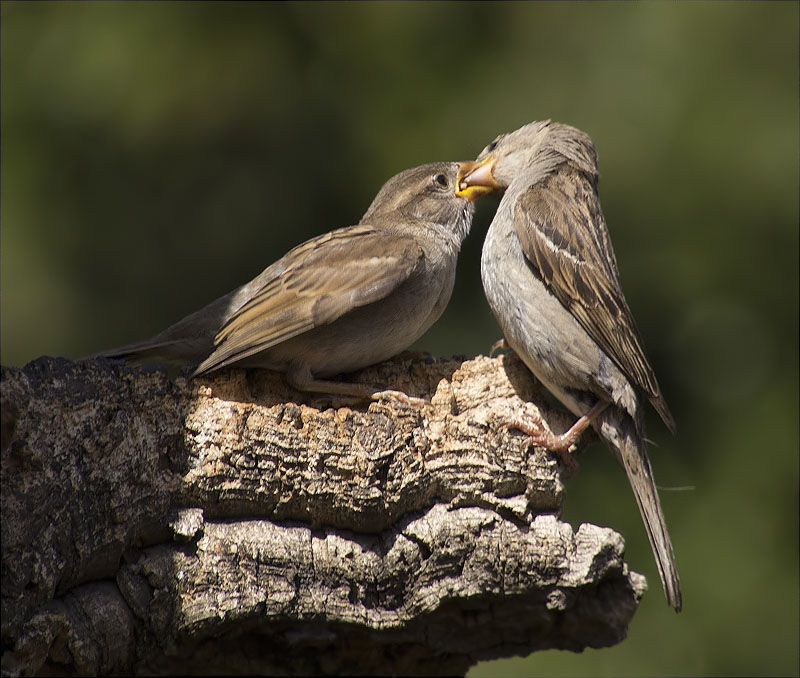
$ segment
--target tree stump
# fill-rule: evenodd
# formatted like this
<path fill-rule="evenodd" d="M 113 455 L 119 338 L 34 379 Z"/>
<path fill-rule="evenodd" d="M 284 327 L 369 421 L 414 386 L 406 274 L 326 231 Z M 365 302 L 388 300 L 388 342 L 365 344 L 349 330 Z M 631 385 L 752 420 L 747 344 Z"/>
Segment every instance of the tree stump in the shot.
<path fill-rule="evenodd" d="M 541 416 L 558 433 L 569 427 L 571 416 L 548 409 L 535 381 L 512 353 L 496 359 L 391 361 L 346 377 L 428 399 L 432 405 L 417 409 L 392 399 L 355 403 L 296 392 L 277 374 L 261 370 L 231 370 L 190 381 L 153 368 L 134 368 L 103 360 L 77 362 L 42 357 L 22 368 L 2 368 L 2 670 L 4 675 L 73 674 L 463 675 L 477 661 L 557 648 L 578 651 L 620 643 L 647 585 L 643 577 L 627 570 L 622 537 L 609 529 L 583 523 L 576 531 L 558 519 L 565 493 L 557 460 L 502 424 L 513 415 Z"/>

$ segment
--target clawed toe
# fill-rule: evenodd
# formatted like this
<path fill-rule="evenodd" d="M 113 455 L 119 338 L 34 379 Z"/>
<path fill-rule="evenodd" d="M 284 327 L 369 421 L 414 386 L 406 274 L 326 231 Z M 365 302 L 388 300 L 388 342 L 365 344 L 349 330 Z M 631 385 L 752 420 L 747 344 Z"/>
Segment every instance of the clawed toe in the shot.
<path fill-rule="evenodd" d="M 384 398 L 393 400 L 407 406 L 413 407 L 419 409 L 429 408 L 433 407 L 430 401 L 421 398 L 410 396 L 400 391 L 390 390 L 384 390 L 382 391 L 377 391 L 371 395 L 371 400 L 379 400 Z"/>
<path fill-rule="evenodd" d="M 555 434 L 545 428 L 542 422 L 526 422 L 518 420 L 510 420 L 501 423 L 501 427 L 507 429 L 517 429 L 526 435 L 524 446 L 537 446 L 556 454 L 563 464 L 567 477 L 572 476 L 580 469 L 574 454 L 570 450 L 580 434 L 576 436 L 572 429 L 561 435 Z"/>
<path fill-rule="evenodd" d="M 489 357 L 493 358 L 496 352 L 500 350 L 508 350 L 511 348 L 505 338 L 502 338 L 494 343 L 491 347 L 489 353 Z"/>

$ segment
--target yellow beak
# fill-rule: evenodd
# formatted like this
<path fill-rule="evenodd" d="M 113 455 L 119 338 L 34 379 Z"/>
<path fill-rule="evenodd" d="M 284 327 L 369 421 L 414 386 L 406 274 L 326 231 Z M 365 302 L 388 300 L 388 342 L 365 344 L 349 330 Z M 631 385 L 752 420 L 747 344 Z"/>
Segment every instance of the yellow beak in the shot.
<path fill-rule="evenodd" d="M 457 186 L 456 195 L 474 201 L 485 195 L 495 192 L 502 188 L 494 178 L 492 171 L 496 161 L 495 157 L 490 156 L 479 162 L 465 162 L 460 164 L 457 176 Z"/>

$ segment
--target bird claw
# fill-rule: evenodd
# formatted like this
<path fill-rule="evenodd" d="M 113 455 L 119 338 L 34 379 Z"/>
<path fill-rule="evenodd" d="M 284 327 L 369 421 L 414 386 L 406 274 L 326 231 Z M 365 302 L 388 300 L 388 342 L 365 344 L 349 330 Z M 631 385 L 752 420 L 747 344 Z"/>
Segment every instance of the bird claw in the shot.
<path fill-rule="evenodd" d="M 500 350 L 510 350 L 510 346 L 505 338 L 501 338 L 492 345 L 489 352 L 489 357 L 493 358 L 495 353 Z"/>
<path fill-rule="evenodd" d="M 579 471 L 579 465 L 571 449 L 579 437 L 582 430 L 576 432 L 572 429 L 560 435 L 552 433 L 540 424 L 529 423 L 519 420 L 510 420 L 502 423 L 501 427 L 507 429 L 515 428 L 527 436 L 524 443 L 525 447 L 538 446 L 557 455 L 565 469 L 565 477 L 570 477 Z"/>
<path fill-rule="evenodd" d="M 410 396 L 400 391 L 392 390 L 382 390 L 371 394 L 370 398 L 373 400 L 388 399 L 393 400 L 401 404 L 418 409 L 431 408 L 433 407 L 432 403 L 422 398 Z"/>

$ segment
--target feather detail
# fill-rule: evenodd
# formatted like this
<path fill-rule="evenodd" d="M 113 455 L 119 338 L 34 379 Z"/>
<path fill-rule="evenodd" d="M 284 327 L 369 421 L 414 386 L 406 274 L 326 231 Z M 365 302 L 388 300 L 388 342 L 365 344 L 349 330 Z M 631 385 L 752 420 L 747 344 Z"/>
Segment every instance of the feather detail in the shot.
<path fill-rule="evenodd" d="M 283 265 L 275 276 L 263 282 L 262 287 L 235 313 L 231 316 L 216 335 L 214 352 L 197 367 L 196 374 L 214 370 L 265 350 L 311 329 L 329 324 L 353 309 L 381 300 L 390 294 L 409 277 L 425 256 L 421 247 L 412 237 L 402 237 L 363 224 L 341 229 L 308 241 L 288 253 L 282 261 Z"/>
<path fill-rule="evenodd" d="M 653 370 L 647 358 L 642 340 L 621 288 L 615 259 L 596 189 L 596 177 L 565 164 L 557 172 L 551 173 L 519 194 L 514 212 L 515 228 L 525 255 L 554 294 L 605 352 L 646 395 L 669 429 L 674 431 L 674 420 L 662 395 Z"/>

